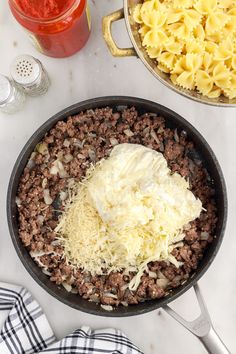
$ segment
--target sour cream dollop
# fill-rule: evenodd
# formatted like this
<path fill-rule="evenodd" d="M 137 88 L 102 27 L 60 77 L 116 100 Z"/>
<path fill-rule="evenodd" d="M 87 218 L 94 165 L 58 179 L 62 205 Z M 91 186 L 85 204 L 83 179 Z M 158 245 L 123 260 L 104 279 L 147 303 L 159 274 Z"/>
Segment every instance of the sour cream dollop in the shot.
<path fill-rule="evenodd" d="M 184 226 L 199 216 L 202 209 L 202 204 L 200 200 L 195 198 L 194 194 L 189 189 L 189 183 L 177 173 L 171 173 L 163 154 L 141 145 L 135 144 L 121 144 L 114 147 L 108 159 L 104 160 L 95 169 L 89 181 L 88 190 L 91 198 L 102 220 L 117 229 L 122 230 L 148 224 L 154 233 L 161 233 L 168 234 L 172 236 L 180 231 Z"/>

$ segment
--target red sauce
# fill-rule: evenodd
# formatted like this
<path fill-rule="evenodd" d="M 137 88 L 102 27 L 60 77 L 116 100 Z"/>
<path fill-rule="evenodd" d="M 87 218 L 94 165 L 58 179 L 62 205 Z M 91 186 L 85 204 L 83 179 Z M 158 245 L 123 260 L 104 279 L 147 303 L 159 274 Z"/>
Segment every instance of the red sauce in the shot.
<path fill-rule="evenodd" d="M 35 0 L 16 0 L 16 2 L 19 6 L 23 13 L 30 17 L 37 18 L 49 19 L 55 17 L 56 17 L 63 13 L 70 8 L 74 1 L 72 0 L 47 0 L 43 1 Z"/>
<path fill-rule="evenodd" d="M 26 29 L 29 31 L 32 39 L 37 48 L 46 55 L 54 57 L 67 57 L 79 51 L 85 44 L 89 38 L 90 30 L 90 21 L 88 9 L 86 10 L 87 0 L 9 0 L 9 4 L 12 12 L 17 21 Z"/>

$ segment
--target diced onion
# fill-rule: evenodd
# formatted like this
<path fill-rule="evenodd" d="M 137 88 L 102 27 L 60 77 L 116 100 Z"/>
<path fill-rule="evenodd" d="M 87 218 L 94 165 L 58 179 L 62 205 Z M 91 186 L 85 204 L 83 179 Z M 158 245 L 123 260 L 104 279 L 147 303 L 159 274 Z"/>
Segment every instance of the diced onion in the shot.
<path fill-rule="evenodd" d="M 63 159 L 64 162 L 67 163 L 71 162 L 73 160 L 73 156 L 70 154 L 66 154 Z"/>
<path fill-rule="evenodd" d="M 89 159 L 90 157 L 91 161 L 95 161 L 96 159 L 96 154 L 94 150 L 90 149 L 89 149 L 88 153 L 89 155 Z"/>
<path fill-rule="evenodd" d="M 78 147 L 82 149 L 84 145 L 85 141 L 84 139 L 82 142 L 78 139 L 75 138 L 73 142 L 73 145 Z"/>
<path fill-rule="evenodd" d="M 67 192 L 63 191 L 60 192 L 60 197 L 61 201 L 67 200 L 66 199 L 68 195 Z"/>
<path fill-rule="evenodd" d="M 63 146 L 68 147 L 70 146 L 70 141 L 67 139 L 65 139 L 63 143 Z"/>
<path fill-rule="evenodd" d="M 48 147 L 46 143 L 40 143 L 36 146 L 36 150 L 41 154 L 44 155 L 48 154 Z"/>
<path fill-rule="evenodd" d="M 34 251 L 36 252 L 32 251 L 31 250 L 30 254 L 32 258 L 37 258 L 42 256 L 46 254 L 44 251 Z"/>
<path fill-rule="evenodd" d="M 155 143 L 160 143 L 160 141 L 157 136 L 156 132 L 153 130 L 152 130 L 150 134 L 152 138 L 157 142 Z"/>
<path fill-rule="evenodd" d="M 109 297 L 115 299 L 117 299 L 117 295 L 110 293 L 104 293 L 104 296 Z"/>
<path fill-rule="evenodd" d="M 53 274 L 47 270 L 48 269 L 43 268 L 42 271 L 45 275 L 51 276 Z"/>
<path fill-rule="evenodd" d="M 157 279 L 156 282 L 157 286 L 164 289 L 169 284 L 169 280 L 167 279 Z"/>
<path fill-rule="evenodd" d="M 110 142 L 112 146 L 118 145 L 119 142 L 118 141 L 116 138 L 110 138 Z"/>
<path fill-rule="evenodd" d="M 62 284 L 64 288 L 65 288 L 67 292 L 71 292 L 72 288 L 73 287 L 65 282 L 62 283 Z"/>
<path fill-rule="evenodd" d="M 37 218 L 38 223 L 41 225 L 42 225 L 45 219 L 43 215 L 38 215 Z"/>
<path fill-rule="evenodd" d="M 30 171 L 35 165 L 35 163 L 34 159 L 36 155 L 36 152 L 33 152 L 31 155 L 29 160 L 26 166 L 26 169 L 27 167 Z"/>
<path fill-rule="evenodd" d="M 54 175 L 58 175 L 56 174 L 60 172 L 59 171 L 58 167 L 54 166 L 52 166 L 50 170 L 50 174 Z"/>
<path fill-rule="evenodd" d="M 124 132 L 126 136 L 131 137 L 135 134 L 129 129 L 125 129 Z"/>
<path fill-rule="evenodd" d="M 156 272 L 148 271 L 148 273 L 149 277 L 153 278 L 157 278 L 157 273 Z"/>
<path fill-rule="evenodd" d="M 164 274 L 160 271 L 157 272 L 158 279 L 167 279 Z"/>
<path fill-rule="evenodd" d="M 201 232 L 200 238 L 202 239 L 200 240 L 208 240 L 209 236 L 209 233 L 207 232 Z"/>
<path fill-rule="evenodd" d="M 18 207 L 22 206 L 21 205 L 21 199 L 18 197 L 16 197 L 15 201 Z"/>
<path fill-rule="evenodd" d="M 125 291 L 127 288 L 128 290 L 129 284 L 126 284 L 122 286 L 121 289 L 123 291 Z"/>
<path fill-rule="evenodd" d="M 50 205 L 52 204 L 53 200 L 50 196 L 50 194 L 49 189 L 44 189 L 43 193 L 44 197 L 44 200 L 45 204 Z"/>
<path fill-rule="evenodd" d="M 175 129 L 174 134 L 174 138 L 177 143 L 179 143 L 179 136 L 177 130 L 178 129 Z"/>
<path fill-rule="evenodd" d="M 99 296 L 95 294 L 94 294 L 90 296 L 89 301 L 92 302 L 99 303 L 100 301 Z"/>
<path fill-rule="evenodd" d="M 108 312 L 113 311 L 113 307 L 109 305 L 101 305 L 101 309 L 102 308 L 106 311 L 110 311 Z"/>
<path fill-rule="evenodd" d="M 54 161 L 52 166 L 50 170 L 50 174 L 55 175 L 58 173 L 60 177 L 61 178 L 65 178 L 69 176 L 67 172 L 66 172 L 62 163 L 59 159 L 58 159 Z"/>
<path fill-rule="evenodd" d="M 42 182 L 42 188 L 45 188 L 47 184 L 47 180 L 48 182 L 47 178 L 44 178 Z"/>

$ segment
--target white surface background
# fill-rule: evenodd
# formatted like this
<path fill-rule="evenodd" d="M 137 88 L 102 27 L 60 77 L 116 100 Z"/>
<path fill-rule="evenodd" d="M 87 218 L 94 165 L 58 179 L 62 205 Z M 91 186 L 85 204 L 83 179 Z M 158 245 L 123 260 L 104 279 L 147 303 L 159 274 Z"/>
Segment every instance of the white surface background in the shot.
<path fill-rule="evenodd" d="M 11 242 L 7 225 L 5 208 L 7 187 L 11 171 L 18 154 L 27 140 L 37 128 L 51 116 L 69 105 L 88 98 L 106 95 L 130 95 L 149 99 L 160 103 L 174 110 L 191 122 L 205 137 L 213 149 L 223 169 L 228 189 L 229 207 L 228 223 L 224 241 L 214 263 L 200 282 L 201 288 L 208 306 L 215 328 L 233 353 L 236 353 L 236 303 L 235 299 L 236 289 L 236 220 L 235 216 L 236 204 L 235 182 L 236 178 L 236 108 L 216 108 L 195 103 L 172 92 L 157 81 L 137 58 L 112 58 L 103 41 L 101 31 L 101 17 L 123 6 L 121 0 L 91 0 L 92 32 L 89 42 L 81 52 L 69 59 L 51 59 L 37 53 L 18 24 L 12 18 L 6 1 L 0 0 L 0 73 L 9 75 L 9 64 L 14 56 L 24 53 L 32 54 L 41 59 L 50 74 L 52 86 L 47 95 L 39 98 L 29 99 L 23 111 L 11 116 L 0 113 L 0 280 L 21 284 L 28 288 L 42 305 L 58 338 L 62 337 L 82 325 L 88 325 L 94 328 L 113 326 L 121 329 L 147 354 L 155 353 L 166 354 L 200 354 L 206 353 L 199 341 L 162 311 L 156 311 L 142 316 L 120 319 L 107 319 L 86 314 L 72 309 L 57 301 L 38 286 L 26 271 L 17 256 Z M 195 313 L 195 300 L 192 290 L 172 305 L 189 318 Z M 124 22 L 113 26 L 120 45 L 130 45 Z"/>

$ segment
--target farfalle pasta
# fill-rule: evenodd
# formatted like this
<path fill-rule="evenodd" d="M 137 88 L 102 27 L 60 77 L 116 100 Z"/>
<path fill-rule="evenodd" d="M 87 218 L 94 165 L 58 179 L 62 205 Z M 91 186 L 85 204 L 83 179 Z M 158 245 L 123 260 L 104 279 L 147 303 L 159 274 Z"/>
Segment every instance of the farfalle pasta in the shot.
<path fill-rule="evenodd" d="M 139 26 L 139 31 L 142 43 L 151 59 L 155 60 L 159 69 L 170 76 L 173 83 L 186 89 L 199 91 L 201 94 L 211 98 L 216 98 L 223 95 L 231 99 L 236 97 L 236 0 L 145 0 L 134 8 L 133 15 L 133 19 Z"/>

